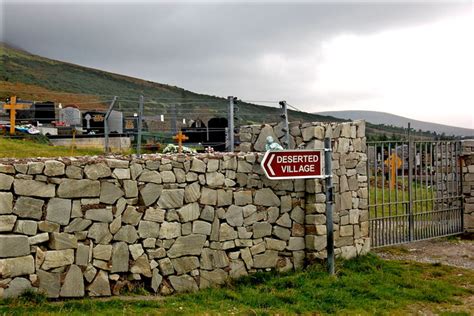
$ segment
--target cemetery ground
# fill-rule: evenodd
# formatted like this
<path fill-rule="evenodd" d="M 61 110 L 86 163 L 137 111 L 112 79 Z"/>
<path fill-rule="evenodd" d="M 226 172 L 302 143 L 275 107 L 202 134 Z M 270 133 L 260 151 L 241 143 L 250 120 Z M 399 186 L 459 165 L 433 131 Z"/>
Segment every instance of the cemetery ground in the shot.
<path fill-rule="evenodd" d="M 28 293 L 17 299 L 5 300 L 0 302 L 0 314 L 5 315 L 83 315 L 146 314 L 150 315 L 169 314 L 274 314 L 356 314 L 363 315 L 378 314 L 401 315 L 412 314 L 471 315 L 474 308 L 474 270 L 441 264 L 437 261 L 426 263 L 407 260 L 401 255 L 398 260 L 386 260 L 371 252 L 369 255 L 345 261 L 337 260 L 336 276 L 328 276 L 324 264 L 315 264 L 301 271 L 278 274 L 271 272 L 254 274 L 229 283 L 222 287 L 203 290 L 196 293 L 183 294 L 166 297 L 148 296 L 143 286 L 138 286 L 123 292 L 121 297 L 112 298 L 48 301 L 40 294 Z M 406 252 L 392 248 L 386 251 L 390 253 L 404 254 Z M 441 239 L 442 242 L 454 243 L 456 239 Z"/>

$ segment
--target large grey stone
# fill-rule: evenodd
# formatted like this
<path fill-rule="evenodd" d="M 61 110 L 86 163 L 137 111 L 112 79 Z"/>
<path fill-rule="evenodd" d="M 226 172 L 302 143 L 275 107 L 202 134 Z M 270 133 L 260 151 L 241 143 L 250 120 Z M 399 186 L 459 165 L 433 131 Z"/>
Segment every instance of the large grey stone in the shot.
<path fill-rule="evenodd" d="M 161 285 L 163 278 L 159 273 L 159 270 L 157 269 L 153 269 L 152 274 L 151 287 L 155 293 L 158 292 L 159 286 Z"/>
<path fill-rule="evenodd" d="M 244 276 L 248 275 L 247 271 L 245 267 L 245 263 L 241 260 L 231 260 L 229 267 L 230 270 L 229 275 L 231 278 L 235 279 Z"/>
<path fill-rule="evenodd" d="M 260 238 L 262 237 L 271 235 L 272 230 L 272 226 L 270 223 L 264 222 L 258 222 L 253 224 L 253 237 L 256 238 Z"/>
<path fill-rule="evenodd" d="M 113 209 L 107 208 L 103 209 L 90 209 L 85 212 L 85 217 L 87 220 L 91 220 L 97 222 L 102 222 L 109 223 L 113 221 L 113 217 L 112 210 Z"/>
<path fill-rule="evenodd" d="M 65 172 L 67 177 L 73 179 L 82 179 L 83 175 L 83 169 L 77 166 L 71 165 L 70 165 L 66 167 L 66 172 Z"/>
<path fill-rule="evenodd" d="M 144 250 L 142 244 L 130 244 L 129 247 L 130 253 L 133 259 L 133 260 L 137 260 L 138 258 L 144 254 Z"/>
<path fill-rule="evenodd" d="M 51 177 L 56 176 L 64 175 L 65 173 L 65 166 L 62 162 L 54 160 L 49 160 L 45 162 L 44 174 Z"/>
<path fill-rule="evenodd" d="M 210 189 L 206 187 L 203 187 L 201 191 L 200 204 L 209 205 L 216 205 L 217 203 L 217 190 Z"/>
<path fill-rule="evenodd" d="M 23 218 L 41 219 L 43 213 L 42 209 L 44 204 L 43 200 L 27 197 L 19 197 L 16 202 L 13 211 L 13 213 Z"/>
<path fill-rule="evenodd" d="M 202 289 L 210 287 L 214 285 L 221 285 L 225 284 L 225 283 L 228 278 L 228 273 L 221 269 L 215 269 L 217 270 L 209 271 L 204 271 L 206 270 L 201 271 L 200 276 L 200 289 Z"/>
<path fill-rule="evenodd" d="M 44 242 L 49 241 L 49 235 L 46 231 L 45 233 L 41 233 L 34 236 L 28 238 L 30 246 L 31 245 L 36 245 Z"/>
<path fill-rule="evenodd" d="M 195 234 L 210 235 L 211 233 L 212 226 L 209 222 L 197 220 L 193 222 L 192 231 Z"/>
<path fill-rule="evenodd" d="M 89 228 L 87 237 L 94 240 L 95 242 L 96 243 L 105 244 L 109 243 L 112 239 L 113 237 L 109 230 L 109 227 L 107 223 L 97 222 L 98 223 L 93 223 L 91 227 Z"/>
<path fill-rule="evenodd" d="M 180 236 L 181 234 L 181 224 L 177 222 L 163 222 L 161 225 L 159 233 L 159 238 L 162 239 L 172 239 Z"/>
<path fill-rule="evenodd" d="M 98 180 L 97 179 L 111 176 L 111 170 L 105 163 L 101 162 L 101 163 L 92 164 L 90 165 L 86 165 L 84 169 L 84 172 L 87 178 L 94 180 Z"/>
<path fill-rule="evenodd" d="M 18 257 L 14 258 L 0 259 L 0 278 L 4 279 L 17 276 L 24 275 L 33 274 L 35 270 L 34 258 L 30 255 L 26 256 Z"/>
<path fill-rule="evenodd" d="M 224 268 L 228 267 L 229 263 L 229 259 L 225 251 L 221 250 L 216 250 L 208 248 L 204 248 L 201 255 L 201 269 L 211 270 L 217 268 Z"/>
<path fill-rule="evenodd" d="M 100 270 L 93 281 L 89 286 L 87 289 L 88 291 L 88 295 L 92 297 L 105 296 L 110 296 L 111 294 L 110 284 L 109 281 L 109 277 L 106 271 Z"/>
<path fill-rule="evenodd" d="M 110 204 L 114 204 L 120 197 L 124 196 L 124 193 L 119 187 L 112 183 L 108 182 L 103 182 L 101 183 L 100 196 L 100 201 L 101 203 Z"/>
<path fill-rule="evenodd" d="M 0 190 L 2 190 L 6 191 L 10 190 L 12 184 L 14 180 L 15 179 L 11 176 L 1 173 L 0 174 Z"/>
<path fill-rule="evenodd" d="M 122 272 L 128 272 L 129 266 L 129 249 L 126 243 L 122 242 L 118 242 L 113 245 L 112 260 L 112 262 L 111 273 Z"/>
<path fill-rule="evenodd" d="M 17 220 L 14 229 L 14 233 L 22 234 L 31 236 L 36 235 L 38 225 L 36 221 L 26 220 Z"/>
<path fill-rule="evenodd" d="M 290 238 L 287 249 L 291 251 L 305 250 L 305 241 L 304 237 L 290 237 Z"/>
<path fill-rule="evenodd" d="M 247 191 L 240 191 L 234 192 L 234 198 L 235 204 L 241 206 L 249 204 L 252 204 L 252 192 L 249 190 L 245 190 Z"/>
<path fill-rule="evenodd" d="M 67 273 L 60 291 L 60 297 L 84 297 L 84 280 L 82 272 L 80 268 L 76 265 L 71 265 Z"/>
<path fill-rule="evenodd" d="M 233 240 L 237 239 L 238 235 L 237 231 L 232 227 L 226 223 L 224 223 L 220 225 L 219 234 L 219 241 L 222 241 Z"/>
<path fill-rule="evenodd" d="M 187 275 L 182 275 L 180 276 L 171 276 L 170 275 L 169 280 L 172 286 L 175 290 L 177 292 L 194 292 L 198 290 L 198 287 L 195 281 L 191 276 Z"/>
<path fill-rule="evenodd" d="M 191 171 L 199 173 L 205 173 L 206 171 L 206 165 L 203 161 L 196 158 L 193 158 L 190 170 Z"/>
<path fill-rule="evenodd" d="M 137 211 L 135 207 L 132 206 L 128 206 L 122 215 L 122 222 L 128 224 L 135 226 L 139 223 L 143 215 L 143 213 Z"/>
<path fill-rule="evenodd" d="M 194 182 L 186 186 L 184 193 L 184 198 L 186 203 L 190 203 L 198 201 L 201 195 L 201 188 L 199 182 Z"/>
<path fill-rule="evenodd" d="M 3 298 L 12 298 L 20 296 L 23 293 L 29 290 L 35 290 L 32 286 L 30 281 L 24 278 L 18 278 L 13 279 L 10 283 L 9 286 L 3 293 Z"/>
<path fill-rule="evenodd" d="M 257 191 L 254 200 L 254 205 L 273 206 L 280 206 L 280 200 L 276 194 L 269 188 L 264 188 Z"/>
<path fill-rule="evenodd" d="M 70 220 L 71 212 L 71 206 L 72 208 L 71 200 L 67 199 L 57 198 L 52 198 L 48 203 L 46 213 L 46 220 L 57 223 L 61 225 L 68 225 Z"/>
<path fill-rule="evenodd" d="M 129 166 L 129 161 L 120 159 L 106 159 L 106 161 L 107 165 L 111 168 L 128 168 Z"/>
<path fill-rule="evenodd" d="M 288 213 L 284 213 L 276 222 L 276 224 L 283 227 L 290 228 L 292 227 L 292 222 Z"/>
<path fill-rule="evenodd" d="M 46 251 L 45 254 L 44 260 L 41 266 L 41 269 L 46 270 L 48 270 L 59 267 L 66 266 L 73 264 L 74 260 L 74 250 L 72 249 L 67 249 L 65 250 L 56 250 Z"/>
<path fill-rule="evenodd" d="M 90 258 L 90 245 L 78 244 L 78 246 L 76 252 L 75 264 L 79 265 L 80 266 L 87 266 L 89 262 Z"/>
<path fill-rule="evenodd" d="M 291 233 L 290 229 L 284 228 L 279 226 L 275 226 L 274 228 L 273 226 L 273 235 L 274 235 L 280 239 L 283 240 L 289 240 L 290 238 Z"/>
<path fill-rule="evenodd" d="M 159 223 L 163 223 L 165 218 L 165 211 L 161 209 L 157 208 L 148 208 L 145 212 L 145 214 L 143 218 L 144 220 L 157 222 Z"/>
<path fill-rule="evenodd" d="M 255 152 L 256 151 L 261 152 L 265 151 L 266 138 L 269 136 L 272 136 L 273 140 L 278 143 L 278 139 L 273 130 L 272 126 L 266 124 L 261 130 L 258 138 L 254 145 Z"/>
<path fill-rule="evenodd" d="M 12 232 L 14 228 L 17 217 L 18 216 L 12 215 L 0 215 L 0 232 Z"/>
<path fill-rule="evenodd" d="M 0 192 L 0 214 L 11 214 L 13 210 L 13 194 L 9 192 Z M 1 182 L 1 178 L 0 180 Z"/>
<path fill-rule="evenodd" d="M 64 232 L 69 233 L 74 232 L 85 231 L 92 223 L 92 221 L 88 219 L 78 218 L 74 218 L 70 223 L 69 225 L 64 228 Z"/>
<path fill-rule="evenodd" d="M 131 180 L 124 180 L 123 183 L 123 187 L 125 191 L 125 197 L 127 198 L 131 198 L 138 197 L 138 188 L 137 181 Z"/>
<path fill-rule="evenodd" d="M 44 163 L 39 161 L 29 161 L 28 163 L 27 161 L 28 170 L 28 174 L 33 175 L 42 173 L 44 169 Z"/>
<path fill-rule="evenodd" d="M 151 267 L 146 254 L 144 254 L 138 258 L 137 259 L 132 265 L 130 269 L 130 273 L 140 274 L 148 278 L 152 277 Z"/>
<path fill-rule="evenodd" d="M 305 214 L 304 210 L 303 210 L 298 206 L 291 211 L 291 219 L 300 224 L 304 224 Z"/>
<path fill-rule="evenodd" d="M 221 173 L 217 172 L 209 172 L 211 173 L 206 173 L 206 182 L 209 187 L 213 188 L 220 187 L 224 185 L 225 176 Z"/>
<path fill-rule="evenodd" d="M 50 241 L 49 245 L 50 249 L 58 250 L 69 249 L 76 249 L 78 245 L 77 243 L 77 239 L 74 234 L 63 233 L 59 233 L 55 232 L 50 234 Z"/>
<path fill-rule="evenodd" d="M 130 173 L 130 169 L 126 168 L 115 168 L 113 172 L 113 176 L 118 179 L 120 180 L 124 180 L 129 179 L 131 178 Z"/>
<path fill-rule="evenodd" d="M 33 180 L 15 179 L 14 182 L 14 190 L 16 195 L 24 196 L 45 197 L 54 197 L 56 193 L 55 190 L 55 185 Z"/>
<path fill-rule="evenodd" d="M 199 268 L 201 266 L 197 257 L 192 257 L 186 256 L 188 257 L 182 257 L 174 259 L 171 260 L 171 261 L 176 272 L 179 275 L 190 272 L 195 269 Z"/>
<path fill-rule="evenodd" d="M 224 216 L 224 217 L 229 224 L 230 225 L 236 227 L 242 226 L 243 224 L 243 208 L 239 206 L 233 205 L 231 205 L 228 209 Z"/>
<path fill-rule="evenodd" d="M 163 183 L 172 183 L 176 182 L 176 178 L 174 173 L 171 171 L 162 171 L 160 173 Z"/>
<path fill-rule="evenodd" d="M 265 253 L 256 255 L 253 257 L 254 263 L 254 267 L 257 268 L 271 268 L 276 267 L 276 266 L 278 259 L 278 252 L 273 250 L 267 250 Z"/>
<path fill-rule="evenodd" d="M 162 274 L 166 276 L 172 274 L 174 274 L 174 269 L 170 259 L 169 258 L 166 258 L 159 260 L 159 267 Z"/>
<path fill-rule="evenodd" d="M 186 205 L 182 207 L 177 211 L 181 222 L 186 222 L 193 221 L 199 218 L 200 214 L 199 204 L 197 203 L 192 203 Z"/>
<path fill-rule="evenodd" d="M 140 237 L 141 238 L 145 239 L 146 238 L 157 238 L 159 235 L 160 228 L 160 224 L 156 222 L 150 221 L 140 221 L 138 229 L 138 233 Z"/>
<path fill-rule="evenodd" d="M 149 182 L 157 184 L 161 184 L 162 183 L 162 179 L 160 173 L 156 171 L 146 170 L 144 170 L 141 174 L 138 179 L 138 181 L 143 182 Z"/>
<path fill-rule="evenodd" d="M 39 290 L 45 294 L 49 298 L 58 298 L 60 292 L 61 286 L 60 282 L 61 278 L 61 273 L 51 273 L 41 270 L 37 270 L 36 273 L 38 277 L 39 285 Z"/>
<path fill-rule="evenodd" d="M 187 255 L 198 255 L 200 254 L 206 240 L 206 236 L 202 235 L 194 234 L 190 234 L 192 235 L 178 237 L 177 239 L 168 252 L 168 257 L 175 258 Z"/>
<path fill-rule="evenodd" d="M 153 183 L 147 183 L 140 191 L 140 195 L 143 202 L 145 206 L 148 206 L 154 203 L 160 196 L 162 193 L 163 187 L 164 186 Z"/>
<path fill-rule="evenodd" d="M 138 238 L 138 235 L 136 230 L 134 226 L 128 225 L 126 225 L 121 227 L 114 237 L 114 240 L 123 241 L 129 243 L 135 243 Z"/>
<path fill-rule="evenodd" d="M 162 192 L 160 197 L 158 201 L 158 205 L 162 208 L 178 208 L 183 206 L 184 193 L 184 189 L 164 189 Z"/>
<path fill-rule="evenodd" d="M 57 192 L 58 196 L 64 198 L 75 198 L 96 197 L 100 197 L 100 182 L 96 180 L 91 180 L 83 179 L 79 180 L 71 179 L 64 179 L 59 186 Z"/>
<path fill-rule="evenodd" d="M 17 235 L 0 235 L 0 258 L 24 256 L 30 253 L 30 248 L 28 238 L 27 236 Z"/>

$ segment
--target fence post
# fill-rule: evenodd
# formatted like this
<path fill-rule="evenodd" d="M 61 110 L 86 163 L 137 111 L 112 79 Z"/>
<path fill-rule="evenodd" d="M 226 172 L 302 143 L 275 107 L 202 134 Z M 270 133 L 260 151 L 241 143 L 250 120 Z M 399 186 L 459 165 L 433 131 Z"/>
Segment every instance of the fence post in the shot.
<path fill-rule="evenodd" d="M 143 118 L 143 114 L 144 98 L 142 94 L 139 99 L 138 121 L 138 123 L 137 130 L 138 128 L 137 135 L 137 149 L 136 147 L 138 157 L 141 157 L 141 147 L 142 135 L 143 121 L 142 123 Z"/>
<path fill-rule="evenodd" d="M 234 97 L 232 96 L 228 96 L 229 103 L 228 114 L 228 132 L 229 138 L 228 136 L 229 142 L 228 151 L 230 152 L 234 152 Z"/>
<path fill-rule="evenodd" d="M 109 153 L 109 128 L 108 119 L 110 115 L 112 110 L 115 105 L 117 98 L 115 95 L 105 115 L 104 120 L 104 150 L 105 154 Z"/>
<path fill-rule="evenodd" d="M 414 229 L 413 208 L 412 194 L 413 168 L 413 161 L 414 157 L 413 152 L 413 141 L 411 135 L 411 125 L 412 124 L 408 123 L 408 129 L 407 133 L 408 143 L 408 202 L 408 206 L 409 228 L 409 240 L 410 242 L 414 240 Z"/>
<path fill-rule="evenodd" d="M 289 129 L 288 114 L 287 105 L 286 101 L 279 102 L 282 110 L 281 118 L 282 117 L 284 124 L 284 128 L 283 126 L 282 130 L 285 134 L 285 137 L 283 142 L 286 149 L 289 149 L 290 145 L 290 138 Z"/>
<path fill-rule="evenodd" d="M 330 138 L 325 138 L 324 143 L 325 175 L 326 197 L 326 217 L 327 239 L 327 249 L 328 271 L 331 276 L 335 274 L 334 243 L 333 222 L 333 203 L 334 199 L 332 179 L 332 149 L 331 142 Z"/>

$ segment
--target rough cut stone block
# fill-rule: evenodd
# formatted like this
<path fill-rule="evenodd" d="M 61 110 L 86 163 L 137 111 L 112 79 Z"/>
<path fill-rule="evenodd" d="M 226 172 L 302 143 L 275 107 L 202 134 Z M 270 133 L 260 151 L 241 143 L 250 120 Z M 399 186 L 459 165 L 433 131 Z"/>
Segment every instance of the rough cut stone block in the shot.
<path fill-rule="evenodd" d="M 109 279 L 109 277 L 106 271 L 100 270 L 94 280 L 91 284 L 87 289 L 88 291 L 88 295 L 92 297 L 105 296 L 110 296 L 111 294 Z"/>
<path fill-rule="evenodd" d="M 265 253 L 256 255 L 253 257 L 254 263 L 254 267 L 257 268 L 271 268 L 276 267 L 276 264 L 278 260 L 278 251 L 268 250 Z"/>
<path fill-rule="evenodd" d="M 159 235 L 160 228 L 160 224 L 155 222 L 149 221 L 141 221 L 139 222 L 138 233 L 141 239 L 142 238 L 157 238 Z"/>
<path fill-rule="evenodd" d="M 71 212 L 71 206 L 72 208 L 71 200 L 67 199 L 57 198 L 52 198 L 48 203 L 46 214 L 46 220 L 57 223 L 61 225 L 68 225 L 69 223 Z"/>
<path fill-rule="evenodd" d="M 60 297 L 84 297 L 84 281 L 82 272 L 79 267 L 75 265 L 71 265 L 67 273 L 60 291 Z"/>
<path fill-rule="evenodd" d="M 28 235 L 31 236 L 36 235 L 38 225 L 36 221 L 26 220 L 17 220 L 14 228 L 14 232 L 20 234 Z"/>
<path fill-rule="evenodd" d="M 126 243 L 122 242 L 118 242 L 113 245 L 112 260 L 112 264 L 111 273 L 122 272 L 128 272 L 129 266 L 129 249 Z"/>
<path fill-rule="evenodd" d="M 114 237 L 114 240 L 122 241 L 132 244 L 130 243 L 135 243 L 138 238 L 138 235 L 136 230 L 136 228 L 130 225 L 126 225 L 121 227 Z"/>
<path fill-rule="evenodd" d="M 162 208 L 178 208 L 183 206 L 184 194 L 184 190 L 182 189 L 164 189 L 161 194 L 158 201 L 158 205 Z"/>
<path fill-rule="evenodd" d="M 234 192 L 234 198 L 235 204 L 241 206 L 249 204 L 252 204 L 252 192 L 248 190 L 249 191 L 240 191 Z"/>
<path fill-rule="evenodd" d="M 280 206 L 280 200 L 271 189 L 268 188 L 264 188 L 257 191 L 255 196 L 254 203 L 255 205 L 272 206 Z"/>
<path fill-rule="evenodd" d="M 13 210 L 13 194 L 9 192 L 0 192 L 0 214 L 11 214 Z M 1 178 L 0 180 L 1 182 Z"/>
<path fill-rule="evenodd" d="M 152 277 L 151 286 L 153 290 L 155 293 L 158 292 L 159 286 L 161 285 L 163 278 L 159 273 L 158 269 L 153 269 L 153 273 Z"/>
<path fill-rule="evenodd" d="M 14 190 L 16 195 L 24 196 L 45 197 L 45 198 L 50 197 L 54 197 L 56 193 L 55 190 L 55 185 L 33 180 L 15 179 L 14 182 Z"/>
<path fill-rule="evenodd" d="M 113 237 L 110 232 L 109 228 L 107 223 L 96 222 L 98 223 L 93 223 L 91 227 L 89 228 L 87 237 L 94 240 L 95 242 L 96 243 L 105 244 L 109 243 L 112 239 Z"/>
<path fill-rule="evenodd" d="M 203 221 L 197 220 L 193 222 L 192 231 L 195 234 L 210 235 L 211 233 L 212 226 L 210 223 Z"/>
<path fill-rule="evenodd" d="M 217 203 L 217 190 L 210 189 L 206 187 L 203 187 L 201 191 L 200 204 L 209 205 L 216 205 Z"/>
<path fill-rule="evenodd" d="M 38 275 L 39 285 L 39 289 L 44 293 L 45 293 L 48 298 L 57 298 L 59 297 L 60 289 L 61 289 L 60 278 L 61 274 L 59 273 L 51 273 L 41 270 L 37 270 L 36 273 Z"/>
<path fill-rule="evenodd" d="M 64 179 L 59 186 L 57 191 L 58 197 L 65 198 L 73 198 L 96 197 L 100 197 L 100 182 L 95 180 L 91 180 L 83 179 L 79 180 L 71 179 Z"/>
<path fill-rule="evenodd" d="M 131 198 L 138 197 L 138 188 L 137 181 L 131 180 L 124 180 L 123 183 L 123 187 L 125 191 L 125 197 L 127 198 Z"/>
<path fill-rule="evenodd" d="M 180 236 L 181 234 L 181 224 L 176 222 L 163 222 L 161 225 L 159 233 L 159 239 L 172 239 Z"/>
<path fill-rule="evenodd" d="M 50 241 L 49 245 L 50 249 L 58 250 L 69 249 L 73 249 L 77 248 L 77 239 L 74 235 L 66 233 L 61 233 L 53 232 L 50 237 Z"/>
<path fill-rule="evenodd" d="M 3 298 L 12 298 L 20 296 L 20 295 L 26 291 L 31 290 L 36 290 L 31 286 L 31 282 L 25 278 L 17 277 L 10 282 L 9 286 L 3 293 Z"/>
<path fill-rule="evenodd" d="M 118 179 L 120 180 L 124 180 L 129 179 L 131 178 L 130 173 L 130 169 L 126 168 L 115 168 L 113 172 L 113 176 Z"/>
<path fill-rule="evenodd" d="M 183 222 L 181 223 L 193 221 L 199 218 L 200 213 L 199 204 L 197 203 L 192 203 L 184 206 L 177 211 L 181 222 Z"/>
<path fill-rule="evenodd" d="M 74 218 L 69 225 L 64 228 L 64 232 L 69 233 L 74 232 L 85 231 L 92 223 L 92 221 L 88 219 L 78 218 Z"/>
<path fill-rule="evenodd" d="M 260 238 L 262 237 L 271 235 L 272 229 L 272 225 L 266 222 L 258 222 L 253 224 L 253 237 L 256 238 Z"/>
<path fill-rule="evenodd" d="M 11 176 L 1 173 L 0 174 L 0 190 L 2 190 L 6 191 L 10 190 L 12 184 L 14 180 L 15 179 Z"/>
<path fill-rule="evenodd" d="M 51 177 L 55 176 L 59 176 L 64 174 L 65 172 L 65 166 L 63 162 L 53 160 L 49 160 L 45 162 L 44 174 Z"/>
<path fill-rule="evenodd" d="M 218 235 L 219 241 L 222 241 L 233 240 L 237 239 L 238 235 L 237 231 L 232 227 L 226 223 L 224 223 L 220 225 L 220 229 L 218 231 Z M 213 239 L 211 234 L 211 240 Z M 219 222 L 217 218 L 217 223 Z"/>
<path fill-rule="evenodd" d="M 140 274 L 148 278 L 152 277 L 151 267 L 146 254 L 145 254 L 137 258 L 137 259 L 133 264 L 130 269 L 130 272 L 136 274 Z"/>
<path fill-rule="evenodd" d="M 34 236 L 28 238 L 30 246 L 31 245 L 36 245 L 44 242 L 49 241 L 49 235 L 46 231 L 45 233 L 41 233 Z"/>
<path fill-rule="evenodd" d="M 44 260 L 41 266 L 41 269 L 46 270 L 48 270 L 59 267 L 66 266 L 73 264 L 74 260 L 74 250 L 72 249 L 68 249 L 64 250 L 56 250 L 46 251 Z"/>
<path fill-rule="evenodd" d="M 93 180 L 97 180 L 97 179 L 111 176 L 111 170 L 106 164 L 101 162 L 102 163 L 98 163 L 85 166 L 84 171 L 86 177 Z"/>
<path fill-rule="evenodd" d="M 140 191 L 140 195 L 143 202 L 145 206 L 148 206 L 154 203 L 160 196 L 162 192 L 164 186 L 153 183 L 147 183 Z"/>
<path fill-rule="evenodd" d="M 231 205 L 228 209 L 224 216 L 224 218 L 231 226 L 238 227 L 243 225 L 243 208 L 239 206 L 233 205 Z"/>
<path fill-rule="evenodd" d="M 27 256 L 17 257 L 16 258 L 0 259 L 0 277 L 3 279 L 24 275 L 33 274 L 35 271 L 34 258 L 30 255 Z"/>
<path fill-rule="evenodd" d="M 182 257 L 180 258 L 172 259 L 171 261 L 176 272 L 179 275 L 190 272 L 195 269 L 199 268 L 201 266 L 197 257 Z"/>
<path fill-rule="evenodd" d="M 200 254 L 206 240 L 206 236 L 202 235 L 194 234 L 190 234 L 192 235 L 178 237 L 173 245 L 168 252 L 168 256 L 171 258 L 175 258 L 187 255 L 198 255 Z"/>
<path fill-rule="evenodd" d="M 180 276 L 171 276 L 170 275 L 169 280 L 172 286 L 175 290 L 177 292 L 194 292 L 198 290 L 198 287 L 195 281 L 191 276 L 187 275 L 182 275 Z"/>
<path fill-rule="evenodd" d="M 106 208 L 104 209 L 90 209 L 85 212 L 85 218 L 92 221 L 109 223 L 113 221 L 113 218 L 112 209 Z"/>
<path fill-rule="evenodd" d="M 120 197 L 124 196 L 124 193 L 119 187 L 112 183 L 108 182 L 102 182 L 100 192 L 100 201 L 101 203 L 110 204 L 114 204 Z"/>
<path fill-rule="evenodd" d="M 157 222 L 159 223 L 163 223 L 165 218 L 165 211 L 161 209 L 149 208 L 145 211 L 145 214 L 143 218 L 144 220 Z"/>
<path fill-rule="evenodd" d="M 17 216 L 13 215 L 0 215 L 0 232 L 12 232 L 14 228 Z"/>

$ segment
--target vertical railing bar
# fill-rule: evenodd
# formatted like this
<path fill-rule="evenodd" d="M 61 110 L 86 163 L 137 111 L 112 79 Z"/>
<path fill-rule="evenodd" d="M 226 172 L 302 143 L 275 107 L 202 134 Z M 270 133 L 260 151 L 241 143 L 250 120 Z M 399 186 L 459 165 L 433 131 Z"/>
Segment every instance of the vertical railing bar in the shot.
<path fill-rule="evenodd" d="M 445 152 L 443 149 L 445 143 L 444 140 L 441 144 L 441 178 L 442 198 L 442 210 L 439 214 L 443 214 L 445 209 L 445 170 L 446 172 L 445 166 L 445 162 L 444 158 Z M 443 228 L 442 223 L 439 223 L 440 227 L 440 233 L 443 233 Z"/>
<path fill-rule="evenodd" d="M 462 196 L 462 161 L 460 157 L 462 148 L 462 144 L 458 141 L 457 143 L 456 141 L 456 151 L 457 173 L 457 191 L 459 211 L 457 213 L 460 219 L 459 221 L 459 225 L 458 232 L 462 232 L 464 229 L 463 208 L 463 204 L 464 202 Z"/>
<path fill-rule="evenodd" d="M 392 242 L 392 207 L 391 200 L 392 190 L 391 185 L 393 180 L 392 177 L 392 168 L 390 162 L 392 156 L 391 151 L 391 143 L 388 143 L 388 150 L 387 157 L 388 165 L 387 163 L 388 171 L 388 194 L 388 221 L 388 225 L 387 238 L 390 243 Z"/>
<path fill-rule="evenodd" d="M 409 213 L 408 215 L 409 223 L 408 221 L 409 231 L 409 241 L 413 241 L 413 212 L 412 205 L 413 207 L 412 192 L 412 182 L 413 170 L 412 166 L 413 162 L 413 152 L 411 135 L 410 126 L 410 122 L 408 125 L 408 138 L 409 142 L 408 147 L 408 209 Z"/>
<path fill-rule="evenodd" d="M 413 212 L 414 224 L 414 236 L 415 240 L 419 240 L 419 229 L 418 225 L 419 223 L 420 222 L 415 219 L 417 218 L 419 213 L 418 206 L 418 193 L 417 182 L 418 176 L 417 178 L 418 169 L 417 171 L 418 165 L 418 156 L 417 147 L 418 143 L 414 142 L 414 159 L 415 157 L 414 166 L 414 182 L 412 183 L 412 187 L 414 184 L 414 208 Z"/>

